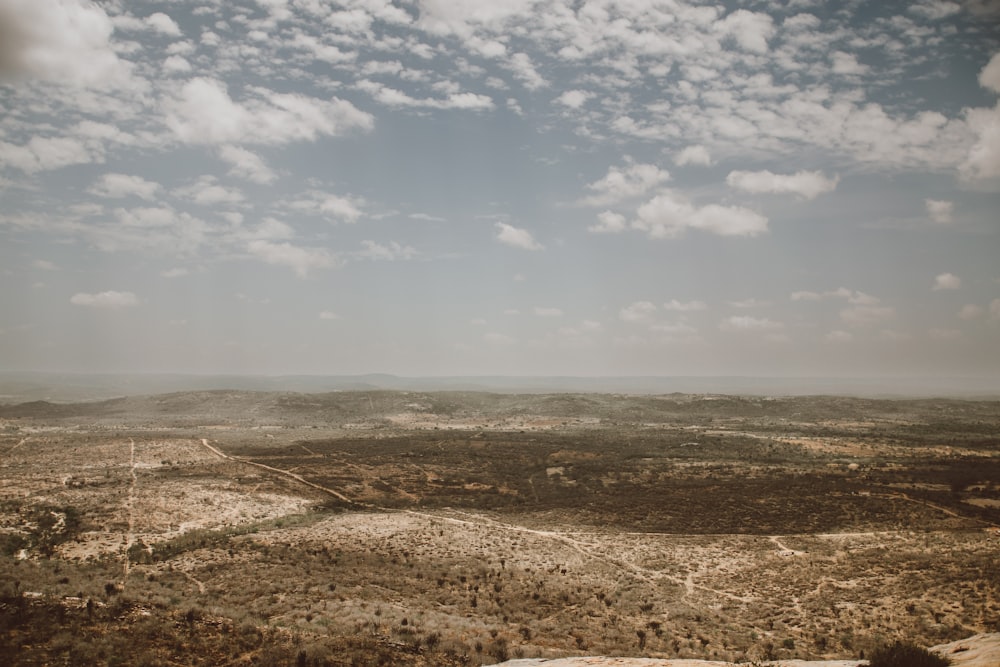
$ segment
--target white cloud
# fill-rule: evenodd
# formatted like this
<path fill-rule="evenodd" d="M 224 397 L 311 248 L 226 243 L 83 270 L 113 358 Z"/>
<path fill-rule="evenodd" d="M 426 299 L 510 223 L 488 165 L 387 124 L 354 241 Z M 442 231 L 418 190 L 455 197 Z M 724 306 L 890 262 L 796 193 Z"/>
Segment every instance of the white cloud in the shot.
<path fill-rule="evenodd" d="M 912 5 L 908 9 L 909 12 L 930 20 L 939 20 L 960 12 L 962 8 L 958 3 L 945 0 L 923 0 Z"/>
<path fill-rule="evenodd" d="M 639 322 L 647 320 L 657 311 L 656 305 L 647 301 L 639 301 L 622 308 L 619 312 L 620 319 L 626 322 Z"/>
<path fill-rule="evenodd" d="M 103 161 L 103 153 L 100 149 L 87 144 L 75 137 L 46 137 L 34 136 L 26 144 L 18 145 L 0 141 L 0 166 L 6 164 L 29 174 L 62 168 L 68 166 Z"/>
<path fill-rule="evenodd" d="M 287 205 L 294 210 L 322 216 L 332 221 L 341 221 L 353 224 L 357 222 L 364 214 L 363 208 L 366 203 L 364 199 L 356 197 L 336 195 L 316 190 L 311 190 L 303 195 L 298 199 L 292 201 Z"/>
<path fill-rule="evenodd" d="M 941 200 L 925 199 L 925 207 L 932 221 L 938 224 L 949 224 L 953 222 L 953 202 Z"/>
<path fill-rule="evenodd" d="M 791 193 L 796 194 L 806 199 L 812 199 L 820 194 L 832 191 L 837 187 L 839 177 L 828 178 L 821 171 L 801 171 L 790 175 L 776 174 L 766 170 L 754 172 L 744 171 L 731 171 L 726 179 L 728 186 L 751 193 Z"/>
<path fill-rule="evenodd" d="M 364 259 L 387 261 L 405 260 L 410 259 L 419 253 L 411 246 L 404 246 L 394 241 L 390 241 L 387 246 L 370 240 L 365 240 L 361 242 L 364 249 L 356 254 Z"/>
<path fill-rule="evenodd" d="M 674 157 L 674 163 L 680 166 L 691 165 L 706 166 L 710 166 L 712 163 L 711 155 L 707 148 L 701 145 L 693 145 L 686 147 Z"/>
<path fill-rule="evenodd" d="M 528 55 L 524 53 L 516 53 L 502 63 L 505 67 L 509 68 L 517 79 L 529 90 L 535 90 L 547 86 L 548 83 L 537 71 Z"/>
<path fill-rule="evenodd" d="M 70 302 L 75 305 L 100 308 L 115 309 L 134 306 L 138 305 L 138 300 L 135 294 L 127 291 L 123 292 L 115 291 L 106 291 L 98 293 L 77 293 L 70 298 Z"/>
<path fill-rule="evenodd" d="M 562 317 L 564 313 L 561 309 L 550 307 L 534 307 L 533 311 L 536 316 L 543 317 Z"/>
<path fill-rule="evenodd" d="M 161 12 L 157 12 L 145 18 L 145 23 L 149 25 L 152 30 L 168 36 L 181 36 L 181 31 L 177 23 L 169 16 Z"/>
<path fill-rule="evenodd" d="M 164 73 L 169 75 L 180 74 L 186 74 L 192 71 L 192 67 L 189 61 L 180 55 L 175 54 L 166 58 L 162 64 L 162 69 Z"/>
<path fill-rule="evenodd" d="M 229 143 L 276 144 L 312 140 L 320 136 L 337 136 L 353 130 L 370 130 L 374 123 L 373 116 L 359 110 L 349 102 L 336 98 L 326 101 L 292 93 L 281 93 L 259 88 L 250 89 L 251 96 L 241 105 L 230 97 L 225 84 L 213 78 L 199 77 L 186 82 L 175 96 L 164 101 L 167 125 L 183 142 L 195 144 L 225 144 Z"/>
<path fill-rule="evenodd" d="M 268 184 L 274 182 L 277 178 L 277 174 L 269 168 L 260 156 L 250 151 L 240 147 L 231 145 L 224 145 L 219 150 L 219 157 L 232 166 L 229 175 L 251 181 L 260 184 Z"/>
<path fill-rule="evenodd" d="M 173 195 L 202 206 L 229 205 L 238 204 L 244 201 L 243 193 L 238 189 L 220 185 L 216 177 L 209 175 L 203 175 L 195 183 L 175 189 L 172 193 Z"/>
<path fill-rule="evenodd" d="M 992 56 L 990 60 L 979 73 L 978 80 L 981 86 L 994 92 L 1000 94 L 1000 51 Z"/>
<path fill-rule="evenodd" d="M 543 249 L 545 247 L 534 239 L 530 232 L 522 228 L 515 227 L 506 223 L 496 222 L 497 232 L 496 238 L 501 242 L 510 246 L 534 251 Z"/>
<path fill-rule="evenodd" d="M 37 259 L 32 262 L 32 267 L 38 269 L 46 271 L 54 271 L 58 270 L 58 266 L 52 262 L 47 260 Z"/>
<path fill-rule="evenodd" d="M 87 191 L 98 196 L 110 198 L 122 198 L 132 196 L 149 201 L 154 199 L 161 188 L 159 184 L 145 179 L 137 175 L 131 175 L 116 173 L 106 173 Z"/>
<path fill-rule="evenodd" d="M 72 0 L 3 0 L 0 4 L 0 79 L 32 77 L 74 86 L 102 88 L 130 84 L 130 65 L 118 57 L 111 43 L 114 25 L 103 9 L 95 3 Z"/>
<path fill-rule="evenodd" d="M 844 76 L 861 75 L 866 74 L 869 68 L 858 62 L 857 57 L 853 54 L 840 51 L 832 53 L 832 69 L 834 73 Z"/>
<path fill-rule="evenodd" d="M 958 318 L 965 320 L 972 320 L 980 318 L 984 314 L 984 310 L 981 306 L 973 304 L 965 304 L 958 313 Z"/>
<path fill-rule="evenodd" d="M 768 53 L 768 41 L 773 35 L 775 31 L 772 18 L 766 14 L 753 12 L 742 9 L 738 9 L 716 23 L 714 29 L 720 33 L 733 39 L 745 50 L 756 53 Z"/>
<path fill-rule="evenodd" d="M 248 252 L 253 256 L 268 264 L 290 267 L 301 278 L 305 278 L 311 269 L 331 267 L 335 265 L 335 260 L 325 248 L 318 248 L 298 247 L 286 242 L 278 243 L 265 240 L 254 240 L 249 243 L 247 247 Z"/>
<path fill-rule="evenodd" d="M 406 216 L 411 219 L 432 222 L 444 222 L 448 219 L 423 213 L 413 213 Z"/>
<path fill-rule="evenodd" d="M 783 323 L 771 320 L 767 318 L 758 318 L 750 316 L 731 316 L 724 319 L 720 324 L 720 329 L 725 331 L 746 332 L 771 332 L 782 329 L 784 327 Z"/>
<path fill-rule="evenodd" d="M 974 135 L 976 140 L 969 150 L 965 160 L 959 167 L 960 174 L 966 179 L 971 181 L 991 179 L 1000 177 L 1000 102 L 992 109 L 982 108 L 966 109 L 966 124 Z"/>
<path fill-rule="evenodd" d="M 836 298 L 845 299 L 849 303 L 854 305 L 873 306 L 880 303 L 880 299 L 876 297 L 858 290 L 850 290 L 844 287 L 840 287 L 835 290 L 829 290 L 821 293 L 812 291 L 798 291 L 791 293 L 790 298 L 793 301 L 819 301 L 827 299 Z"/>
<path fill-rule="evenodd" d="M 327 321 L 337 320 L 339 317 L 336 313 L 329 311 L 321 311 L 319 314 L 319 319 Z"/>
<path fill-rule="evenodd" d="M 623 215 L 608 210 L 597 214 L 598 224 L 589 226 L 588 231 L 594 233 L 619 233 L 626 230 L 627 226 L 626 219 Z"/>
<path fill-rule="evenodd" d="M 601 179 L 585 186 L 594 193 L 580 200 L 581 204 L 595 207 L 612 205 L 619 202 L 644 195 L 652 189 L 670 179 L 670 173 L 651 164 L 630 164 L 624 168 L 610 167 L 606 175 Z"/>
<path fill-rule="evenodd" d="M 404 107 L 482 111 L 495 109 L 495 104 L 492 98 L 486 95 L 466 92 L 453 92 L 442 98 L 416 98 L 402 91 L 368 79 L 364 79 L 356 83 L 356 87 L 372 96 L 378 102 L 389 107 Z"/>
<path fill-rule="evenodd" d="M 704 302 L 697 300 L 686 302 L 681 302 L 673 298 L 671 301 L 663 304 L 664 310 L 671 311 L 683 312 L 705 310 L 707 307 Z"/>
<path fill-rule="evenodd" d="M 727 302 L 731 307 L 743 309 L 762 307 L 771 305 L 769 301 L 763 301 L 753 298 L 749 298 L 747 299 Z"/>
<path fill-rule="evenodd" d="M 162 271 L 160 275 L 165 278 L 173 278 L 182 277 L 188 275 L 189 271 L 185 268 L 180 267 L 177 267 Z"/>
<path fill-rule="evenodd" d="M 762 215 L 744 207 L 734 207 L 711 204 L 701 207 L 694 206 L 687 199 L 675 192 L 666 192 L 656 196 L 648 202 L 639 207 L 636 220 L 632 221 L 632 227 L 647 232 L 651 238 L 675 238 L 689 228 L 698 229 L 721 236 L 754 236 L 766 232 L 768 220 Z"/>
<path fill-rule="evenodd" d="M 828 332 L 824 337 L 824 340 L 831 343 L 844 343 L 852 341 L 854 339 L 854 335 L 849 332 L 841 330 L 836 330 Z"/>
<path fill-rule="evenodd" d="M 941 341 L 954 341 L 962 339 L 962 332 L 956 329 L 933 328 L 928 331 L 928 335 L 932 340 Z"/>
<path fill-rule="evenodd" d="M 512 337 L 501 333 L 491 332 L 483 335 L 483 340 L 491 345 L 502 346 L 507 346 L 515 344 L 518 341 Z"/>
<path fill-rule="evenodd" d="M 564 92 L 555 99 L 555 102 L 573 109 L 580 109 L 593 95 L 591 92 L 575 89 Z"/>
<path fill-rule="evenodd" d="M 943 273 L 936 276 L 933 288 L 934 291 L 949 290 L 955 290 L 961 288 L 961 279 L 958 277 L 950 273 Z"/>

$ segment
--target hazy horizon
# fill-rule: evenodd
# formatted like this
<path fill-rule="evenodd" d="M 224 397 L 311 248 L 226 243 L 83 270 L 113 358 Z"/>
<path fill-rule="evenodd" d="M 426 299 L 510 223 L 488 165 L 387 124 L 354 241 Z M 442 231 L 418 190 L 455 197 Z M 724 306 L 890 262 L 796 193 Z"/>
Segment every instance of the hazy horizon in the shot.
<path fill-rule="evenodd" d="M 84 3 L 79 0 L 0 0 L 0 203 L 0 367 L 9 371 L 288 376 L 387 373 L 404 377 L 559 376 L 781 377 L 974 378 L 992 387 L 1000 378 L 1000 8 L 983 2 L 848 3 L 656 0 L 610 1 L 272 0 Z"/>

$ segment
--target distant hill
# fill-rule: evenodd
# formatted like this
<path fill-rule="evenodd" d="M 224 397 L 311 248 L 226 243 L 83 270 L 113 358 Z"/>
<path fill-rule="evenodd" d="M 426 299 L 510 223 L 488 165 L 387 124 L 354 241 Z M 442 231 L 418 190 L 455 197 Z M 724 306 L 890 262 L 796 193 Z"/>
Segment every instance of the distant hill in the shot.
<path fill-rule="evenodd" d="M 273 391 L 311 393 L 341 391 L 397 390 L 402 391 L 487 391 L 505 393 L 613 393 L 643 395 L 677 393 L 786 396 L 825 395 L 871 397 L 943 397 L 989 399 L 1000 398 L 1000 378 L 912 378 L 734 377 L 712 376 L 686 377 L 629 376 L 613 377 L 580 377 L 564 376 L 544 377 L 498 376 L 408 377 L 383 374 L 333 376 L 315 375 L 263 376 L 259 375 L 119 374 L 84 374 L 17 372 L 0 372 L 0 405 L 38 400 L 61 402 L 102 400 L 115 397 L 212 390 Z"/>

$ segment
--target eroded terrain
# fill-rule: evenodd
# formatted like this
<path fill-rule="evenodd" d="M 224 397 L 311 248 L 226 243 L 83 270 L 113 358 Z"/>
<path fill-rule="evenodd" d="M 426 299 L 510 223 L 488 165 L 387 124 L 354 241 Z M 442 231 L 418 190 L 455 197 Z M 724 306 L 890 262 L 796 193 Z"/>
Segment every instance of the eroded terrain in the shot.
<path fill-rule="evenodd" d="M 490 664 L 511 658 L 598 654 L 721 660 L 855 658 L 888 640 L 903 639 L 928 646 L 1000 629 L 1000 404 L 989 402 L 704 396 L 508 395 L 465 393 L 358 392 L 315 395 L 200 392 L 67 405 L 38 402 L 0 408 L 0 590 L 4 631 L 1 650 L 21 664 L 104 662 L 210 664 Z"/>

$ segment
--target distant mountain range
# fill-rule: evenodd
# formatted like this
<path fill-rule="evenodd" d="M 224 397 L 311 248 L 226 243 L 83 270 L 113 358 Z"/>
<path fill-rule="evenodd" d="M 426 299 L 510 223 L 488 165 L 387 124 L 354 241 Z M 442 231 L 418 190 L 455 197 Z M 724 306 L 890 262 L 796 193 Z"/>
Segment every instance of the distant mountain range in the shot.
<path fill-rule="evenodd" d="M 932 397 L 1000 399 L 1000 378 L 921 377 L 907 378 L 744 377 L 722 376 L 659 377 L 655 376 L 587 377 L 558 376 L 552 377 L 499 376 L 407 377 L 384 374 L 348 375 L 298 375 L 276 376 L 247 375 L 127 374 L 81 374 L 26 372 L 0 372 L 0 404 L 35 400 L 64 401 L 97 400 L 115 397 L 216 389 L 259 391 L 315 392 L 396 390 L 401 391 L 486 391 L 504 393 L 593 393 L 658 394 L 681 393 L 793 396 L 810 395 L 829 395 L 871 397 Z"/>

